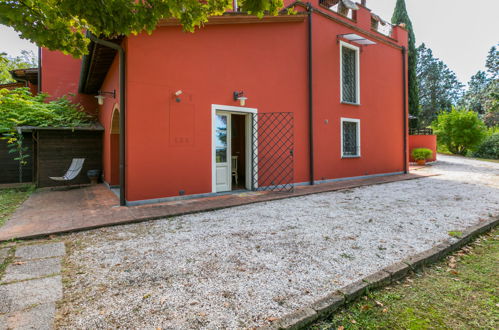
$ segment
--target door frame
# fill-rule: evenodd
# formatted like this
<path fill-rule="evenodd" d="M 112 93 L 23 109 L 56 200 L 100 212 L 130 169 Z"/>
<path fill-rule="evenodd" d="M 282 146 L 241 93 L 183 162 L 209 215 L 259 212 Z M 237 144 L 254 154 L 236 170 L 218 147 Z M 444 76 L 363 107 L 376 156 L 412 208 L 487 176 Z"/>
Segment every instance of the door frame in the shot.
<path fill-rule="evenodd" d="M 216 122 L 215 118 L 217 110 L 231 114 L 246 115 L 245 126 L 246 133 L 245 136 L 246 141 L 245 150 L 246 156 L 245 173 L 246 171 L 245 180 L 246 189 L 250 190 L 252 182 L 252 169 L 254 164 L 252 164 L 252 154 L 253 140 L 252 129 L 253 115 L 258 113 L 258 109 L 254 108 L 241 107 L 224 105 L 212 104 L 211 110 L 211 134 L 212 146 L 211 154 L 212 162 L 211 160 L 212 174 L 212 192 L 216 194 L 216 151 L 215 142 Z M 227 157 L 229 162 L 231 161 L 232 153 L 231 148 L 227 148 L 230 153 Z M 231 183 L 232 181 L 232 174 L 231 176 Z"/>

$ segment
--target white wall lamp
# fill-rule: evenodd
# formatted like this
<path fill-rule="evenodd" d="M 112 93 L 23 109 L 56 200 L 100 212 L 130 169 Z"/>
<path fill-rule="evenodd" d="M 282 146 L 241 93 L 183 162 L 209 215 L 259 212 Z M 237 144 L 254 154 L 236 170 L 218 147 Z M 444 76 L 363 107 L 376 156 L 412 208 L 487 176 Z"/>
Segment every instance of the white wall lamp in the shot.
<path fill-rule="evenodd" d="M 245 106 L 245 103 L 248 98 L 244 96 L 244 92 L 242 91 L 236 91 L 232 93 L 234 94 L 233 95 L 234 101 L 239 101 L 241 106 Z"/>
<path fill-rule="evenodd" d="M 111 98 L 116 98 L 116 90 L 114 90 L 111 92 L 106 92 L 98 90 L 98 95 L 94 96 L 97 98 L 99 106 L 104 104 L 104 99 L 107 97 L 104 95 L 109 95 L 113 97 Z"/>
<path fill-rule="evenodd" d="M 180 94 L 181 96 L 183 93 L 183 91 L 181 90 L 179 90 L 174 93 L 176 102 L 181 102 Z"/>

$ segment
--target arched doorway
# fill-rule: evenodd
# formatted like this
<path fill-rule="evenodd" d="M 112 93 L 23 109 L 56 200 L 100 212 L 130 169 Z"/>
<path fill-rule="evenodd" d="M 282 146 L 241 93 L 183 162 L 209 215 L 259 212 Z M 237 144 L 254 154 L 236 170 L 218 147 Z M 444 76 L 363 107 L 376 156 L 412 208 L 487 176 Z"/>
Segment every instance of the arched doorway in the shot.
<path fill-rule="evenodd" d="M 119 177 L 119 143 L 120 129 L 119 125 L 120 121 L 120 116 L 119 109 L 116 104 L 113 110 L 111 121 L 110 138 L 110 173 L 109 184 L 112 186 L 120 186 Z"/>

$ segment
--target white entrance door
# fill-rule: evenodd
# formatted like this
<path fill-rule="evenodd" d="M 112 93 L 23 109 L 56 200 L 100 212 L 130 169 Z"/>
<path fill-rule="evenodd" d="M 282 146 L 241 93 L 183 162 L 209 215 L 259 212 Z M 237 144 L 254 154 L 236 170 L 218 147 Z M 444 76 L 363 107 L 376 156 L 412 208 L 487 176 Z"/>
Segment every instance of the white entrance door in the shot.
<path fill-rule="evenodd" d="M 215 117 L 215 151 L 216 173 L 216 192 L 230 191 L 232 189 L 231 156 L 231 117 L 230 113 L 220 112 L 217 111 Z"/>

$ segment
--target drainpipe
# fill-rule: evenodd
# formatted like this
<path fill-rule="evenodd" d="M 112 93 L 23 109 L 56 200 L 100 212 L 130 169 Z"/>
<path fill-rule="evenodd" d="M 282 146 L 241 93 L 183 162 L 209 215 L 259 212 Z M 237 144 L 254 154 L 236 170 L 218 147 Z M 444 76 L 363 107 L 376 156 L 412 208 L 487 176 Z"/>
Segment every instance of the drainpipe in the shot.
<path fill-rule="evenodd" d="M 38 70 L 37 85 L 38 83 L 37 89 L 38 93 L 41 93 L 42 89 L 42 76 L 41 78 L 42 72 L 42 60 L 41 58 L 42 54 L 41 47 L 38 47 Z"/>
<path fill-rule="evenodd" d="M 126 199 L 125 192 L 126 188 L 125 173 L 125 131 L 126 133 L 125 125 L 126 121 L 125 120 L 126 109 L 125 104 L 125 51 L 121 46 L 106 40 L 99 39 L 89 32 L 89 38 L 97 44 L 114 49 L 119 53 L 119 86 L 120 96 L 119 100 L 120 104 L 119 131 L 120 135 L 119 140 L 119 168 L 120 190 L 120 206 L 126 206 Z"/>
<path fill-rule="evenodd" d="M 315 184 L 314 177 L 315 179 L 314 170 L 314 146 L 313 113 L 313 88 L 312 84 L 313 80 L 313 65 L 312 42 L 312 22 L 313 8 L 311 2 L 307 3 L 308 19 L 308 90 L 309 122 L 309 153 L 310 175 L 310 184 L 313 185 Z"/>
<path fill-rule="evenodd" d="M 408 174 L 407 159 L 407 119 L 407 75 L 406 77 L 407 63 L 406 64 L 407 58 L 406 57 L 407 51 L 405 45 L 402 49 L 403 65 L 402 63 L 403 71 L 403 112 L 403 116 L 404 138 L 404 173 Z"/>

